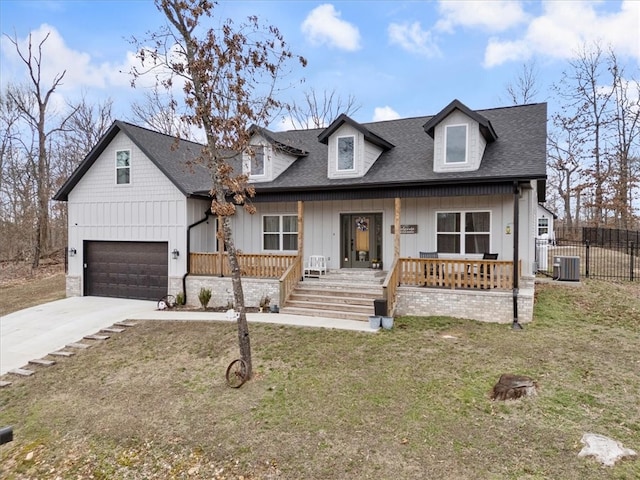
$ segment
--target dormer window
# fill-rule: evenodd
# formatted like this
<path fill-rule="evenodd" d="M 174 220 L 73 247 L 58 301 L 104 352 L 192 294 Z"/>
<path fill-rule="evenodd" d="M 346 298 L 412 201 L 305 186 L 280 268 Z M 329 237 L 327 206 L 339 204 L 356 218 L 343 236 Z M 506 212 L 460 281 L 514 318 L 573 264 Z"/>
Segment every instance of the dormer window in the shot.
<path fill-rule="evenodd" d="M 337 156 L 337 171 L 353 171 L 355 168 L 355 136 L 345 136 L 343 137 L 338 137 L 337 142 L 338 155 Z"/>
<path fill-rule="evenodd" d="M 467 163 L 467 125 L 448 125 L 445 130 L 446 144 L 445 163 L 449 164 L 456 163 Z"/>
<path fill-rule="evenodd" d="M 116 152 L 116 185 L 125 185 L 130 184 L 131 176 L 131 167 L 130 163 L 131 155 L 131 150 L 121 150 Z"/>
<path fill-rule="evenodd" d="M 265 173 L 265 157 L 264 146 L 260 145 L 251 145 L 250 147 L 251 151 L 249 157 L 250 155 L 250 176 L 263 176 Z"/>

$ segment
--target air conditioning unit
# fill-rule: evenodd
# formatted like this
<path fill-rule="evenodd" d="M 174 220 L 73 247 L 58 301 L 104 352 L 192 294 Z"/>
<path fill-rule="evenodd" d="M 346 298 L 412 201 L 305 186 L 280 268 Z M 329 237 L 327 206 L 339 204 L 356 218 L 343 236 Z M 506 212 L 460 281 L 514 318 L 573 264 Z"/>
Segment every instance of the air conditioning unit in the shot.
<path fill-rule="evenodd" d="M 576 256 L 555 256 L 553 263 L 553 278 L 560 281 L 580 281 L 580 257 Z"/>

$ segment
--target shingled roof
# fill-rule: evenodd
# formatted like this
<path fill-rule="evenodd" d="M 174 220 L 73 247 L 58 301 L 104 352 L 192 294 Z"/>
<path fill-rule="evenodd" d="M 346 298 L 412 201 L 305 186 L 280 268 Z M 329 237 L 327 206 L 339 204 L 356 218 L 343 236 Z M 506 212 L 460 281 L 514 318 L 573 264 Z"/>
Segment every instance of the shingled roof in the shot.
<path fill-rule="evenodd" d="M 481 124 L 495 140 L 487 144 L 479 170 L 469 172 L 452 172 L 436 173 L 433 169 L 433 139 L 425 130 L 425 126 L 432 126 L 438 115 L 357 124 L 359 129 L 366 132 L 372 138 L 381 139 L 388 148 L 384 150 L 369 171 L 361 178 L 327 179 L 328 145 L 318 140 L 327 135 L 327 129 L 316 129 L 275 132 L 262 129 L 266 139 L 277 145 L 286 145 L 288 153 L 299 155 L 296 161 L 274 181 L 255 183 L 257 192 L 287 192 L 338 189 L 366 189 L 417 185 L 432 186 L 468 183 L 490 183 L 512 181 L 542 180 L 546 178 L 546 141 L 547 103 L 472 111 L 474 118 L 480 118 Z M 204 167 L 190 164 L 203 146 L 182 139 L 176 146 L 174 138 L 117 120 L 55 196 L 55 200 L 65 200 L 75 185 L 119 131 L 124 132 L 174 184 L 185 196 L 206 195 L 210 188 L 210 176 Z M 238 156 L 232 163 L 236 172 L 241 172 L 241 162 Z M 458 108 L 455 100 L 447 108 Z M 353 121 L 347 117 L 340 117 L 341 121 Z"/>

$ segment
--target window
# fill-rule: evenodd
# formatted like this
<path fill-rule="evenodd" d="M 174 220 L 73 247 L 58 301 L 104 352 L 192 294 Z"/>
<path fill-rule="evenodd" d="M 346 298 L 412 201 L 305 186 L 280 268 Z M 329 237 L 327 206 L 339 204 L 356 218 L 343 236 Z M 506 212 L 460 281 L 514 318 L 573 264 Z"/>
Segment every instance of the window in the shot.
<path fill-rule="evenodd" d="M 455 125 L 446 127 L 446 144 L 445 163 L 465 163 L 467 160 L 467 125 Z"/>
<path fill-rule="evenodd" d="M 541 236 L 545 234 L 549 234 L 549 219 L 544 217 L 542 218 L 538 218 L 538 236 Z"/>
<path fill-rule="evenodd" d="M 437 212 L 437 248 L 439 253 L 466 254 L 478 254 L 490 251 L 490 212 Z"/>
<path fill-rule="evenodd" d="M 298 220 L 296 215 L 265 215 L 263 218 L 263 250 L 282 251 L 296 251 L 298 243 Z"/>
<path fill-rule="evenodd" d="M 351 136 L 346 137 L 338 137 L 337 145 L 338 149 L 337 162 L 337 170 L 339 171 L 354 170 L 354 141 L 355 137 Z"/>
<path fill-rule="evenodd" d="M 249 154 L 250 162 L 250 166 L 249 170 L 251 176 L 260 176 L 265 174 L 265 163 L 264 146 L 260 145 L 251 145 Z"/>
<path fill-rule="evenodd" d="M 130 150 L 122 150 L 116 152 L 116 184 L 121 185 L 130 184 L 130 157 L 131 153 Z"/>

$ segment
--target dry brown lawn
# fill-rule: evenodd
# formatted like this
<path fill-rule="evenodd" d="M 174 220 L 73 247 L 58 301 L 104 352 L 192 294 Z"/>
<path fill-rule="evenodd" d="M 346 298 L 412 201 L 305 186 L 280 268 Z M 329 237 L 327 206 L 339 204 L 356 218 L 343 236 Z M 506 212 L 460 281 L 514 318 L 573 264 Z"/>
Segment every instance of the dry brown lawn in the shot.
<path fill-rule="evenodd" d="M 31 378 L 11 378 L 12 386 L 0 389 L 0 425 L 14 425 L 15 441 L 0 447 L 0 478 L 13 479 L 153 479 L 417 479 L 640 479 L 640 460 L 622 462 L 606 469 L 593 460 L 577 458 L 583 432 L 603 433 L 640 452 L 640 302 L 637 285 L 587 282 L 584 287 L 541 286 L 537 291 L 536 320 L 519 333 L 505 326 L 448 318 L 400 318 L 392 331 L 373 334 L 252 324 L 251 333 L 256 377 L 236 391 L 223 383 L 226 365 L 237 356 L 237 336 L 234 324 L 194 322 L 144 322 L 53 366 L 39 369 Z M 530 375 L 540 383 L 539 396 L 510 402 L 491 402 L 488 393 L 502 372 Z"/>

